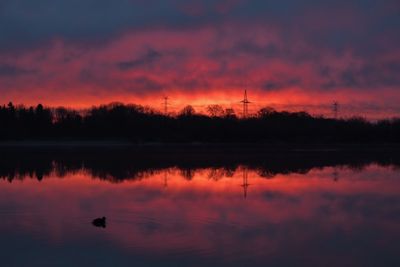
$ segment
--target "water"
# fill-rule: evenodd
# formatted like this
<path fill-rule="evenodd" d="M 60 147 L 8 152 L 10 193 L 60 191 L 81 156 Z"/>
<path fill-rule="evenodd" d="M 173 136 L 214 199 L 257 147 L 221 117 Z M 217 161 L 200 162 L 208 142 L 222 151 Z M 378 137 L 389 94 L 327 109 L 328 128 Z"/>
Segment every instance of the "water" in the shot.
<path fill-rule="evenodd" d="M 348 160 L 337 164 L 327 157 L 316 165 L 305 163 L 302 154 L 280 157 L 288 161 L 274 160 L 278 156 L 272 155 L 262 164 L 253 160 L 233 162 L 220 161 L 213 156 L 215 164 L 197 159 L 192 162 L 187 158 L 184 165 L 156 161 L 144 163 L 125 157 L 125 162 L 108 157 L 106 161 L 93 156 L 58 156 L 50 153 L 33 156 L 28 153 L 21 156 L 3 158 L 0 167 L 0 244 L 1 266 L 400 266 L 399 254 L 400 244 L 400 169 L 394 160 Z M 91 225 L 92 219 L 107 216 L 106 229 Z M 316 155 L 320 159 L 325 157 Z"/>

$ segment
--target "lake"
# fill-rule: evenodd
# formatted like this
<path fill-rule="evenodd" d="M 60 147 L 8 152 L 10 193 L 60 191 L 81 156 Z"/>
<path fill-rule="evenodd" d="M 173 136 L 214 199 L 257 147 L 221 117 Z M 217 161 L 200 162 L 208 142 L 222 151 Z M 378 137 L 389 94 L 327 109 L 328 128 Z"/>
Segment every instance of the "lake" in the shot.
<path fill-rule="evenodd" d="M 0 166 L 0 244 L 1 266 L 400 266 L 400 162 L 398 153 L 375 153 L 336 151 L 272 151 L 252 153 L 220 150 L 216 152 L 206 150 L 191 152 L 169 150 L 145 153 L 140 151 L 104 149 L 79 151 L 73 148 L 61 151 L 10 148 L 2 151 Z M 106 216 L 106 227 L 96 227 L 91 221 Z"/>

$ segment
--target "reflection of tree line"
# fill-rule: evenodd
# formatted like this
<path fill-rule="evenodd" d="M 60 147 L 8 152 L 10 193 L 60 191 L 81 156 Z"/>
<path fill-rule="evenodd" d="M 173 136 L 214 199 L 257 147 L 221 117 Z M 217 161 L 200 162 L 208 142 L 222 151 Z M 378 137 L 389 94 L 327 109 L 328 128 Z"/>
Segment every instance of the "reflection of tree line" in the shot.
<path fill-rule="evenodd" d="M 207 177 L 211 180 L 218 180 L 224 177 L 232 177 L 243 166 L 250 170 L 257 172 L 261 177 L 272 178 L 278 174 L 300 173 L 304 174 L 314 168 L 344 166 L 356 170 L 361 170 L 371 163 L 388 166 L 400 167 L 400 156 L 396 153 L 382 152 L 378 153 L 352 152 L 280 152 L 235 153 L 223 151 L 215 152 L 202 151 L 195 153 L 184 152 L 180 151 L 176 152 L 167 151 L 151 152 L 108 149 L 99 151 L 93 150 L 69 150 L 57 151 L 30 149 L 26 150 L 5 149 L 1 151 L 4 156 L 0 161 L 0 178 L 8 181 L 19 180 L 31 177 L 40 180 L 52 174 L 61 178 L 71 174 L 84 171 L 91 177 L 116 183 L 126 180 L 140 180 L 163 172 L 169 169 L 176 169 L 182 177 L 190 181 L 198 171 L 207 171 Z"/>

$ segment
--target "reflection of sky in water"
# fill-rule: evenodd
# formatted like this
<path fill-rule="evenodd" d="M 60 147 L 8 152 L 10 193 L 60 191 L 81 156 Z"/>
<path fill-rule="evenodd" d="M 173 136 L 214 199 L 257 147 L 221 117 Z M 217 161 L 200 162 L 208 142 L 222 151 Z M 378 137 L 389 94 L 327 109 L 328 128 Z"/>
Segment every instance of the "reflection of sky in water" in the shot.
<path fill-rule="evenodd" d="M 114 183 L 91 178 L 85 170 L 68 174 L 60 179 L 54 172 L 40 182 L 31 178 L 0 182 L 0 232 L 2 241 L 0 247 L 5 265 L 70 265 L 183 266 L 330 266 L 399 266 L 398 253 L 400 233 L 400 182 L 398 170 L 371 165 L 362 170 L 352 170 L 344 168 L 313 169 L 306 174 L 277 174 L 271 178 L 261 177 L 259 171 L 249 170 L 240 167 L 234 172 L 221 169 L 200 169 L 188 172 L 173 168 L 144 174 L 142 179 L 130 180 Z M 90 226 L 91 219 L 107 215 L 108 221 L 106 230 Z M 248 193 L 244 199 L 244 189 Z"/>

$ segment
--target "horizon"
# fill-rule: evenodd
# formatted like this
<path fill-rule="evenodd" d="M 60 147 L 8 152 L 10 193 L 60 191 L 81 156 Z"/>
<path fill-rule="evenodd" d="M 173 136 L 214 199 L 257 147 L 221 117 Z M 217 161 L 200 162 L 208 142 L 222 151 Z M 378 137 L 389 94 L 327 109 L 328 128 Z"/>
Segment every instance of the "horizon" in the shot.
<path fill-rule="evenodd" d="M 333 106 L 335 102 L 318 105 L 282 104 L 270 103 L 263 104 L 250 101 L 248 108 L 248 115 L 252 116 L 256 115 L 259 110 L 266 107 L 271 108 L 279 112 L 285 111 L 290 112 L 305 112 L 314 117 L 321 116 L 327 118 L 334 118 L 335 116 Z M 338 102 L 338 118 L 346 119 L 356 117 L 363 118 L 372 121 L 390 119 L 396 119 L 400 117 L 400 105 L 398 110 L 395 108 L 387 108 L 383 110 L 376 106 L 370 105 L 368 109 L 362 108 L 356 104 L 350 104 L 344 105 Z M 11 101 L 0 103 L 0 106 L 6 106 L 11 102 L 14 106 L 35 107 L 40 104 L 50 109 L 63 108 L 79 111 L 83 111 L 102 106 L 106 106 L 114 104 L 131 105 L 136 105 L 150 108 L 155 111 L 165 115 L 165 101 L 163 97 L 160 97 L 160 103 L 155 105 L 149 104 L 144 104 L 132 102 L 117 101 L 113 101 L 105 103 L 100 102 L 96 104 L 81 106 L 54 105 L 43 103 L 35 103 L 29 104 L 19 103 Z M 243 103 L 240 101 L 228 101 L 216 103 L 210 102 L 207 104 L 201 104 L 197 101 L 190 103 L 184 103 L 180 102 L 180 105 L 176 105 L 173 98 L 168 97 L 167 107 L 168 105 L 168 115 L 177 115 L 185 106 L 192 106 L 197 114 L 208 115 L 209 113 L 207 109 L 210 106 L 217 105 L 225 109 L 233 109 L 238 117 L 243 117 Z"/>

